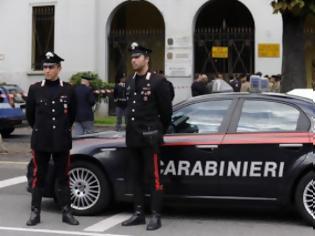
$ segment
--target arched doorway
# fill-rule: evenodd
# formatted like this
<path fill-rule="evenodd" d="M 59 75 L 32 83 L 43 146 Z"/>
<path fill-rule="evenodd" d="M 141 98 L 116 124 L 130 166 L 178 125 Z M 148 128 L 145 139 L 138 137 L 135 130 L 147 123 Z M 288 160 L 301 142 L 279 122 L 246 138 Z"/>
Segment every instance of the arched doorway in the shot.
<path fill-rule="evenodd" d="M 153 5 L 145 1 L 129 1 L 120 5 L 114 14 L 110 27 L 110 33 L 108 38 L 109 50 L 109 55 L 108 59 L 109 67 L 109 82 L 116 82 L 121 77 L 123 73 L 130 74 L 131 72 L 130 62 L 128 48 L 130 44 L 135 41 L 153 50 L 151 61 L 151 70 L 164 70 L 165 30 L 164 20 L 158 9 Z"/>
<path fill-rule="evenodd" d="M 204 5 L 199 12 L 196 21 L 194 36 L 194 69 L 195 73 L 204 73 L 210 75 L 220 73 L 227 75 L 242 73 L 254 73 L 255 45 L 255 31 L 254 20 L 247 7 L 237 0 L 212 0 Z"/>

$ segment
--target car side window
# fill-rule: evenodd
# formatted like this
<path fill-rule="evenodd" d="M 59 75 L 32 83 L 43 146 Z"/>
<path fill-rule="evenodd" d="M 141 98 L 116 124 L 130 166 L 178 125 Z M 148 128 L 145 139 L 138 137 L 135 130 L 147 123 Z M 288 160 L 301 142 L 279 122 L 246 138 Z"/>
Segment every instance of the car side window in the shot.
<path fill-rule="evenodd" d="M 237 128 L 237 132 L 271 132 L 292 131 L 296 131 L 298 126 L 298 122 L 300 115 L 300 111 L 296 109 L 296 108 L 286 104 L 270 101 L 249 100 L 244 102 L 241 113 L 239 122 Z"/>
<path fill-rule="evenodd" d="M 182 108 L 175 112 L 172 117 L 172 124 L 168 133 L 214 133 L 218 132 L 221 125 L 230 105 L 233 100 L 217 100 L 211 101 L 203 102 L 192 104 Z"/>

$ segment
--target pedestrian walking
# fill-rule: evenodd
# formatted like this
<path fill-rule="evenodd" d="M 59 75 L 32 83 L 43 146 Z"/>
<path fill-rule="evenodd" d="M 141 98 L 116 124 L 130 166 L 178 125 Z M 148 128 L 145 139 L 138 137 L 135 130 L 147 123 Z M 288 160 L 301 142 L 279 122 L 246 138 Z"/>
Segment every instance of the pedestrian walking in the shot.
<path fill-rule="evenodd" d="M 91 76 L 87 75 L 83 75 L 82 77 L 81 75 L 81 84 L 75 86 L 76 104 L 76 113 L 73 132 L 74 136 L 76 136 L 91 133 L 94 131 L 94 116 L 93 109 L 92 109 L 96 102 L 96 99 L 93 90 L 90 86 L 90 82 L 93 78 Z"/>
<path fill-rule="evenodd" d="M 116 84 L 114 88 L 114 101 L 116 106 L 115 110 L 116 116 L 116 125 L 115 127 L 116 131 L 121 131 L 122 129 L 122 121 L 124 117 L 124 121 L 126 124 L 126 108 L 127 104 L 126 91 L 126 79 L 125 77 L 121 77 L 119 81 L 120 82 Z"/>
<path fill-rule="evenodd" d="M 70 161 L 69 151 L 72 147 L 71 128 L 75 118 L 75 94 L 72 86 L 68 83 L 64 82 L 58 77 L 61 70 L 61 62 L 63 59 L 53 52 L 46 52 L 43 64 L 43 68 L 45 79 L 30 86 L 27 99 L 26 108 L 26 117 L 32 129 L 31 141 L 33 168 L 31 212 L 30 217 L 26 224 L 30 226 L 40 223 L 41 202 L 45 183 L 45 177 L 47 173 L 50 158 L 52 157 L 55 165 L 56 190 L 57 198 L 62 210 L 62 221 L 71 225 L 78 225 L 79 223 L 72 214 L 70 206 L 70 201 L 69 178 L 68 174 Z"/>
<path fill-rule="evenodd" d="M 172 109 L 170 91 L 168 83 L 158 74 L 154 74 L 149 71 L 149 63 L 151 50 L 144 47 L 136 43 L 132 43 L 130 48 L 131 56 L 131 63 L 132 67 L 135 72 L 133 76 L 129 77 L 126 84 L 127 98 L 127 114 L 126 143 L 131 155 L 129 156 L 131 176 L 130 175 L 134 193 L 134 212 L 132 216 L 121 224 L 127 226 L 145 224 L 144 205 L 145 188 L 144 179 L 144 169 L 146 169 L 147 176 L 150 187 L 151 217 L 146 229 L 149 230 L 155 230 L 161 227 L 161 202 L 163 187 L 160 180 L 160 175 L 159 146 L 163 140 L 163 133 L 165 133 L 171 121 Z"/>

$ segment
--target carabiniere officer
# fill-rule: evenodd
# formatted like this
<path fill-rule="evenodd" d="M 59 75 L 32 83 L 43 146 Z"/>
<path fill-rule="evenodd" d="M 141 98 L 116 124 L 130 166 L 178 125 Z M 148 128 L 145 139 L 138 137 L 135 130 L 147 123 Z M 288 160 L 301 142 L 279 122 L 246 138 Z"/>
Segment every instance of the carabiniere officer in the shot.
<path fill-rule="evenodd" d="M 43 68 L 45 79 L 30 86 L 26 106 L 26 116 L 29 123 L 32 128 L 31 145 L 33 155 L 32 159 L 33 163 L 32 195 L 31 206 L 31 214 L 29 219 L 26 224 L 30 226 L 40 223 L 41 202 L 49 160 L 52 156 L 56 170 L 55 175 L 57 187 L 57 198 L 62 210 L 62 221 L 71 225 L 78 225 L 79 223 L 72 215 L 70 207 L 70 195 L 68 174 L 70 161 L 69 151 L 72 146 L 71 130 L 75 117 L 75 96 L 74 91 L 71 85 L 59 79 L 59 74 L 61 70 L 61 62 L 63 59 L 53 52 L 46 52 L 43 62 Z"/>
<path fill-rule="evenodd" d="M 162 142 L 163 133 L 167 130 L 171 120 L 172 108 L 169 86 L 164 78 L 160 75 L 149 72 L 149 63 L 151 50 L 139 45 L 138 43 L 132 43 L 129 50 L 131 53 L 131 64 L 135 73 L 126 80 L 127 109 L 126 140 L 127 147 L 130 152 L 129 160 L 129 164 L 134 196 L 134 212 L 132 216 L 121 224 L 127 226 L 145 224 L 144 206 L 145 184 L 144 185 L 145 169 L 147 176 L 150 188 L 151 202 L 151 217 L 146 229 L 149 230 L 155 230 L 161 227 L 161 202 L 163 187 L 160 180 L 160 175 L 159 146 Z"/>

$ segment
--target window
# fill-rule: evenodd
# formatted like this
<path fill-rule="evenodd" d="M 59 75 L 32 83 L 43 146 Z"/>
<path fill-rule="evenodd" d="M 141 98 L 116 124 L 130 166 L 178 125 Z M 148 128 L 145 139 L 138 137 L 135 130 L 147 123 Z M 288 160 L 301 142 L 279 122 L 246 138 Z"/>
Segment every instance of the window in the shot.
<path fill-rule="evenodd" d="M 54 51 L 54 6 L 42 6 L 38 7 L 33 7 L 32 38 L 32 70 L 42 70 L 42 63 L 41 63 L 43 55 L 48 51 Z"/>
<path fill-rule="evenodd" d="M 259 101 L 246 101 L 244 102 L 239 122 L 237 128 L 237 132 L 271 132 L 292 131 L 296 131 L 297 129 L 300 112 L 295 108 L 291 106 L 284 104 L 275 102 L 267 101 Z"/>
<path fill-rule="evenodd" d="M 219 131 L 219 129 L 231 103 L 231 100 L 223 100 L 221 101 L 211 101 L 198 103 L 189 105 L 177 111 L 173 114 L 172 121 L 171 133 L 214 133 Z"/>

